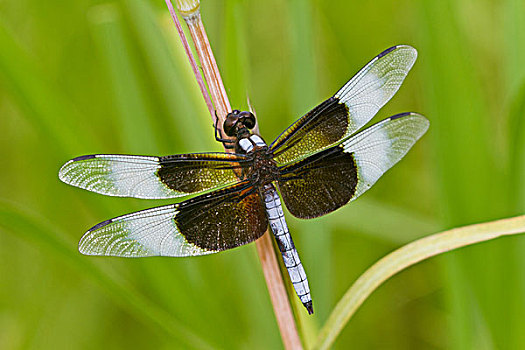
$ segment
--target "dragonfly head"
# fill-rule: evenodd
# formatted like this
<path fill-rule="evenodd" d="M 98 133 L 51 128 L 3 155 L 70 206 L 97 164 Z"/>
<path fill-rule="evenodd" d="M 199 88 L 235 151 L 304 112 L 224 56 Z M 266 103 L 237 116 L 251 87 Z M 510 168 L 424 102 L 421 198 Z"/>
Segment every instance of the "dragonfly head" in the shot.
<path fill-rule="evenodd" d="M 238 137 L 243 133 L 247 132 L 255 127 L 256 121 L 254 114 L 248 111 L 234 110 L 227 115 L 223 125 L 223 129 L 226 134 L 231 137 Z"/>

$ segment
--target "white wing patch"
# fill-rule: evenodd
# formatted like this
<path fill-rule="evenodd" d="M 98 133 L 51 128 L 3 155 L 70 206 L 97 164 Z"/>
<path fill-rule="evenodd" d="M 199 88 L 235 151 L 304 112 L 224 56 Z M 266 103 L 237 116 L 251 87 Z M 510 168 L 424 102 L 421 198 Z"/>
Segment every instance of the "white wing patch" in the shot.
<path fill-rule="evenodd" d="M 382 175 L 402 158 L 422 135 L 426 132 L 429 126 L 428 120 L 424 117 L 415 113 L 403 113 L 384 120 L 370 127 L 342 142 L 341 145 L 346 153 L 353 153 L 358 171 L 358 181 L 355 195 L 351 198 L 354 200 L 371 187 Z"/>
<path fill-rule="evenodd" d="M 203 249 L 187 241 L 179 231 L 174 220 L 178 212 L 178 205 L 174 204 L 150 209 L 118 217 L 101 223 L 95 226 L 86 233 L 79 242 L 79 250 L 83 255 L 93 255 L 131 257 L 162 256 L 180 257 L 210 254 L 216 252 Z"/>
<path fill-rule="evenodd" d="M 59 178 L 65 183 L 104 195 L 153 199 L 154 198 L 171 198 L 186 195 L 186 193 L 177 192 L 170 189 L 161 182 L 156 174 L 160 166 L 158 157 L 115 155 L 95 155 L 76 158 L 67 162 L 59 171 Z"/>
<path fill-rule="evenodd" d="M 404 45 L 399 45 L 386 50 L 371 61 L 363 68 L 333 96 L 337 98 L 348 107 L 350 116 L 350 124 L 347 131 L 347 135 L 352 134 L 366 124 L 392 97 L 396 93 L 415 62 L 417 56 L 417 52 L 414 48 Z"/>

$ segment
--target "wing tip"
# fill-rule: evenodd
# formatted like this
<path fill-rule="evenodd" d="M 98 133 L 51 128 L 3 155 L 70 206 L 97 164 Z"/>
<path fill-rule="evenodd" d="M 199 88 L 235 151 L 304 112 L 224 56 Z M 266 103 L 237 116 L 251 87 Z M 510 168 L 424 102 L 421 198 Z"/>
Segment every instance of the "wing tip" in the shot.
<path fill-rule="evenodd" d="M 391 120 L 394 120 L 400 118 L 408 116 L 420 116 L 420 114 L 413 112 L 401 112 L 403 113 L 399 113 L 388 118 Z"/>
<path fill-rule="evenodd" d="M 70 162 L 86 160 L 96 158 L 96 155 L 92 154 L 90 155 L 84 155 L 76 157 L 70 160 L 68 163 Z"/>
<path fill-rule="evenodd" d="M 397 45 L 395 46 L 391 46 L 393 47 L 388 48 L 380 53 L 377 57 L 379 59 L 386 55 L 394 50 L 400 46 Z"/>
<path fill-rule="evenodd" d="M 415 55 L 413 56 L 417 57 L 417 50 L 413 47 L 409 45 L 403 44 L 398 44 L 400 45 L 395 45 L 386 49 L 377 56 L 378 59 L 383 57 L 395 50 L 401 49 L 405 49 L 411 51 Z"/>
<path fill-rule="evenodd" d="M 113 222 L 113 219 L 108 219 L 97 224 L 92 227 L 83 235 L 78 244 L 78 250 L 81 254 L 86 255 L 95 256 L 100 255 L 104 255 L 99 253 L 98 253 L 90 249 L 89 248 L 89 244 L 87 244 L 93 232 Z"/>
<path fill-rule="evenodd" d="M 70 165 L 76 162 L 81 161 L 87 160 L 91 159 L 96 158 L 96 155 L 91 154 L 93 155 L 85 155 L 76 157 L 68 161 L 59 169 L 58 176 L 61 181 L 67 184 L 70 184 L 70 180 L 68 176 L 67 175 L 67 169 L 68 171 Z"/>
<path fill-rule="evenodd" d="M 109 219 L 95 225 L 89 229 L 86 233 L 87 234 L 92 232 L 100 228 L 109 224 L 113 221 L 113 219 Z"/>
<path fill-rule="evenodd" d="M 67 170 L 69 167 L 74 161 L 74 159 L 67 161 L 59 170 L 58 175 L 59 180 L 67 184 L 70 184 L 69 178 L 67 175 Z"/>
<path fill-rule="evenodd" d="M 418 120 L 422 125 L 423 123 L 421 130 L 422 131 L 421 135 L 423 135 L 428 130 L 430 125 L 430 121 L 424 116 L 418 113 L 414 112 L 405 112 L 394 115 L 388 118 L 390 120 L 395 120 L 401 118 L 407 117 L 411 117 Z"/>
<path fill-rule="evenodd" d="M 424 116 L 416 112 L 403 112 L 392 116 L 389 118 L 392 120 L 400 118 L 409 116 L 418 117 L 424 118 L 426 120 L 428 119 Z"/>
<path fill-rule="evenodd" d="M 82 255 L 91 256 L 100 256 L 104 254 L 102 254 L 94 253 L 93 251 L 89 250 L 82 245 L 82 241 L 79 242 L 78 250 Z"/>

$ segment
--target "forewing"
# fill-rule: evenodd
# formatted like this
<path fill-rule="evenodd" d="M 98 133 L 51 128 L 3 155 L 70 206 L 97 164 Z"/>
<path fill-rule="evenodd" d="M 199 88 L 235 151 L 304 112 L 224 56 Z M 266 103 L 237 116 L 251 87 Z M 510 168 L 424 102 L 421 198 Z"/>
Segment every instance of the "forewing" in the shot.
<path fill-rule="evenodd" d="M 177 257 L 203 255 L 217 252 L 249 243 L 260 237 L 267 229 L 267 220 L 262 201 L 257 191 L 244 182 L 233 186 L 207 194 L 202 195 L 180 203 L 144 210 L 105 221 L 91 228 L 82 238 L 79 244 L 80 252 L 87 255 L 98 255 L 127 257 L 168 256 Z"/>
<path fill-rule="evenodd" d="M 293 164 L 281 167 L 282 180 L 278 183 L 285 205 L 293 215 L 302 218 L 311 218 L 320 216 L 335 210 L 348 202 L 357 198 L 374 184 L 382 175 L 402 158 L 414 144 L 426 131 L 429 125 L 428 120 L 423 116 L 413 113 L 404 113 L 393 116 L 378 123 L 349 138 L 343 140 L 340 144 Z"/>
<path fill-rule="evenodd" d="M 125 155 L 91 155 L 74 158 L 65 164 L 59 171 L 59 178 L 65 183 L 104 195 L 141 198 L 173 198 L 198 193 L 237 182 L 238 178 L 236 172 L 250 161 L 246 156 L 226 153 L 204 153 L 200 154 L 184 154 L 160 157 Z"/>
<path fill-rule="evenodd" d="M 389 48 L 377 56 L 363 68 L 332 97 L 316 107 L 285 130 L 270 146 L 270 150 L 274 153 L 276 161 L 280 164 L 285 164 L 304 157 L 337 144 L 340 140 L 354 133 L 367 123 L 377 112 L 397 91 L 416 60 L 417 52 L 414 48 L 404 45 L 400 45 Z"/>

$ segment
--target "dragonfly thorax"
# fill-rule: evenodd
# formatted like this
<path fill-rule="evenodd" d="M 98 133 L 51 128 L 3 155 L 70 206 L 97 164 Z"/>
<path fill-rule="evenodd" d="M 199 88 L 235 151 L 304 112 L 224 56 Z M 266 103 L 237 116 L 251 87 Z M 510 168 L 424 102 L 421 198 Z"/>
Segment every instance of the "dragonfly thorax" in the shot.
<path fill-rule="evenodd" d="M 267 151 L 267 146 L 261 147 L 255 145 L 255 150 L 252 151 L 253 157 L 253 162 L 251 166 L 247 169 L 247 178 L 249 178 L 255 183 L 259 184 L 259 188 L 260 187 L 273 182 L 279 180 L 280 176 L 279 169 L 276 162 L 272 157 Z M 250 141 L 254 135 L 257 140 L 257 138 L 262 141 L 256 134 L 251 136 Z"/>

